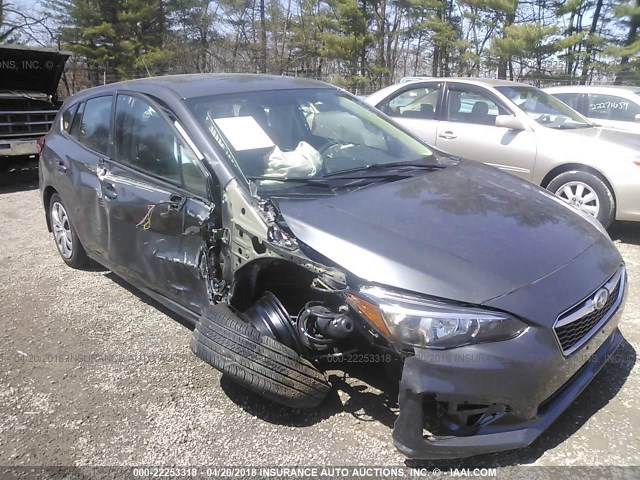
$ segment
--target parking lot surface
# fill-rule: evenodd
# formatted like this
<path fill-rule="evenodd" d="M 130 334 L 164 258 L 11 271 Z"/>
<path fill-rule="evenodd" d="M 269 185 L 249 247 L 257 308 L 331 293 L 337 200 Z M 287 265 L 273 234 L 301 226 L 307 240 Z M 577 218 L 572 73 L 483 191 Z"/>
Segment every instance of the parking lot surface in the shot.
<path fill-rule="evenodd" d="M 396 399 L 387 390 L 380 369 L 364 364 L 329 372 L 335 393 L 316 411 L 294 411 L 270 403 L 234 385 L 191 353 L 189 346 L 191 332 L 176 317 L 108 271 L 73 271 L 64 265 L 46 228 L 37 186 L 37 171 L 32 162 L 1 167 L 0 181 L 0 465 L 368 465 L 405 465 L 405 458 L 394 449 L 390 435 L 397 411 Z M 635 359 L 640 343 L 640 224 L 616 224 L 611 234 L 627 263 L 630 287 L 622 329 L 625 339 L 617 354 L 567 412 L 527 449 L 449 462 L 434 462 L 438 466 L 583 465 L 640 465 L 640 373 Z"/>

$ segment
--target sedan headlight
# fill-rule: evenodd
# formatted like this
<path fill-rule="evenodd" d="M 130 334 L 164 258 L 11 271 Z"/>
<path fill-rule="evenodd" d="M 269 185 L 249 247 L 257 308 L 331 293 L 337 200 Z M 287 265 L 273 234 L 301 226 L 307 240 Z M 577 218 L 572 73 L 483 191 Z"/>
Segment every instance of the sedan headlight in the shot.
<path fill-rule="evenodd" d="M 432 301 L 423 298 L 399 294 L 376 287 L 367 287 L 360 290 L 359 295 L 347 294 L 347 299 L 351 306 L 372 323 L 379 331 L 393 342 L 417 347 L 443 349 L 458 347 L 470 344 L 503 340 L 515 337 L 524 332 L 528 327 L 525 323 L 505 313 L 474 308 L 460 307 L 442 302 Z"/>

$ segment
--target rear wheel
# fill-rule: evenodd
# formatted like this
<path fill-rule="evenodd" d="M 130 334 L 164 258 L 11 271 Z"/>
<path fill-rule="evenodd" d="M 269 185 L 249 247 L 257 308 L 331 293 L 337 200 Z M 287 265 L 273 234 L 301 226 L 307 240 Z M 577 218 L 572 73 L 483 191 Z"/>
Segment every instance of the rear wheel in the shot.
<path fill-rule="evenodd" d="M 61 197 L 57 194 L 52 194 L 49 204 L 49 217 L 54 238 L 59 254 L 67 265 L 73 268 L 86 268 L 89 264 L 89 259 L 80 241 L 68 215 L 67 211 Z"/>
<path fill-rule="evenodd" d="M 555 194 L 564 201 L 577 209 L 594 217 L 607 229 L 615 219 L 615 201 L 611 191 L 605 182 L 592 173 L 581 171 L 568 171 L 557 176 L 548 184 L 547 189 Z"/>
<path fill-rule="evenodd" d="M 331 386 L 326 377 L 307 360 L 290 348 L 269 337 L 262 335 L 251 325 L 242 321 L 238 316 L 225 305 L 220 304 L 210 308 L 200 319 L 192 337 L 191 348 L 196 355 L 246 388 L 277 403 L 294 408 L 313 408 L 318 406 L 329 393 Z"/>

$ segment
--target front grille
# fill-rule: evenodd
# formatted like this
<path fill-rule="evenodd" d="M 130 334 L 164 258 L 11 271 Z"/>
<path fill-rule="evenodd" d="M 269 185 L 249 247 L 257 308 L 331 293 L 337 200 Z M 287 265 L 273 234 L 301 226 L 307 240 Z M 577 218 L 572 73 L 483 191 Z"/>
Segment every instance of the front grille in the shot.
<path fill-rule="evenodd" d="M 618 306 L 624 279 L 624 268 L 621 268 L 600 288 L 589 297 L 560 316 L 556 322 L 554 330 L 564 354 L 569 355 L 575 351 L 590 338 L 609 317 Z M 602 308 L 598 309 L 594 307 L 593 296 L 604 287 L 609 293 L 608 299 Z"/>
<path fill-rule="evenodd" d="M 0 138 L 31 137 L 43 135 L 47 133 L 51 127 L 57 113 L 57 110 L 15 110 L 13 111 L 0 111 Z"/>

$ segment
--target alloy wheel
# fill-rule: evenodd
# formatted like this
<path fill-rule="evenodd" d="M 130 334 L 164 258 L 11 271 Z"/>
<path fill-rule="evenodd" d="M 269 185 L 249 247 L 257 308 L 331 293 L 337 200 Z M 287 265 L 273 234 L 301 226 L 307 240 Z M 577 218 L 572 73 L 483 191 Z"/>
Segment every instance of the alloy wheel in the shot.
<path fill-rule="evenodd" d="M 53 202 L 51 209 L 51 220 L 54 237 L 59 251 L 62 256 L 67 259 L 70 259 L 73 254 L 73 239 L 71 229 L 71 227 L 67 213 L 63 205 L 58 202 Z"/>
<path fill-rule="evenodd" d="M 597 218 L 600 208 L 600 200 L 592 187 L 585 183 L 577 181 L 573 181 L 564 184 L 557 189 L 555 194 L 567 203 L 576 208 Z"/>

